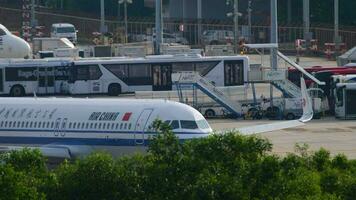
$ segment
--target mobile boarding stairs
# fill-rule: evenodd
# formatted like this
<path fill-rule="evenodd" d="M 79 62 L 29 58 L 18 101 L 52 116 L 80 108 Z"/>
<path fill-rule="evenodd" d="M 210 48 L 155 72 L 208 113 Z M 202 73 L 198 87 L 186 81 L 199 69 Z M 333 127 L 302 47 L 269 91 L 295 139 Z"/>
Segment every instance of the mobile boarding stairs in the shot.
<path fill-rule="evenodd" d="M 207 79 L 201 76 L 198 72 L 190 71 L 184 71 L 172 74 L 172 82 L 176 85 L 180 101 L 183 101 L 183 96 L 182 89 L 186 86 L 192 86 L 197 88 L 223 107 L 234 115 L 236 116 L 240 116 L 242 112 L 242 108 L 241 104 L 237 101 L 233 101 L 227 96 L 217 88 Z"/>

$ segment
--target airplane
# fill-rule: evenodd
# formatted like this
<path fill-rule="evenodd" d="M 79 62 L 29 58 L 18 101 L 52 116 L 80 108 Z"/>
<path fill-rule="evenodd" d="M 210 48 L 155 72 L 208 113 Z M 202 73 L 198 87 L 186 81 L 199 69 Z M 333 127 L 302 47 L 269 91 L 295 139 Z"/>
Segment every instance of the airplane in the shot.
<path fill-rule="evenodd" d="M 0 25 L 0 58 L 29 58 L 31 55 L 31 48 L 29 44 L 26 41 L 19 37 L 11 33 L 6 27 L 1 24 Z"/>
<path fill-rule="evenodd" d="M 155 119 L 159 119 L 170 125 L 175 135 L 182 141 L 197 138 L 207 137 L 212 134 L 224 134 L 222 133 L 215 133 L 201 113 L 186 104 L 165 100 L 112 99 L 51 98 L 0 98 L 0 152 L 8 152 L 26 147 L 39 149 L 46 158 L 56 160 L 71 159 L 84 156 L 95 150 L 103 150 L 115 156 L 129 154 L 133 152 L 145 152 L 150 139 L 156 134 L 151 125 Z M 311 100 L 307 92 L 303 78 L 301 82 L 303 104 L 303 116 L 298 120 L 294 120 L 233 130 L 247 135 L 300 126 L 312 119 L 313 115 Z"/>

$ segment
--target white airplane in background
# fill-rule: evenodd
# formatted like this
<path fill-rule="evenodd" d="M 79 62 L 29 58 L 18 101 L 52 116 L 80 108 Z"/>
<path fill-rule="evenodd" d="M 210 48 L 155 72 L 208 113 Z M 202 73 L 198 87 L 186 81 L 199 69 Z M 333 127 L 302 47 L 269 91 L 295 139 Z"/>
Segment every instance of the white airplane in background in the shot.
<path fill-rule="evenodd" d="M 29 44 L 26 41 L 19 37 L 11 33 L 6 27 L 1 24 L 0 25 L 0 58 L 29 58 L 31 55 L 31 48 Z"/>
<path fill-rule="evenodd" d="M 6 152 L 26 147 L 39 148 L 44 155 L 50 159 L 68 159 L 86 155 L 94 150 L 104 150 L 114 155 L 124 154 L 146 150 L 150 138 L 156 134 L 151 125 L 155 119 L 159 119 L 171 125 L 173 131 L 180 140 L 186 140 L 204 137 L 214 133 L 204 117 L 195 109 L 185 104 L 164 100 L 107 99 L 41 98 L 0 98 L 0 152 Z M 310 98 L 306 91 L 305 83 L 302 79 L 303 111 L 302 119 L 238 129 L 244 135 L 266 132 L 299 126 L 310 120 L 313 115 L 312 107 Z"/>

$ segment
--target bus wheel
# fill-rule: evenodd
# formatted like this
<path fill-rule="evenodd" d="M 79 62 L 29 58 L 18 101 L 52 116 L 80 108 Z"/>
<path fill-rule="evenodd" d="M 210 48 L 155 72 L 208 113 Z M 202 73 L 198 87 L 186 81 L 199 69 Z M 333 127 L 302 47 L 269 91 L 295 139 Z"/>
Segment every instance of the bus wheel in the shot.
<path fill-rule="evenodd" d="M 108 95 L 111 96 L 118 96 L 121 92 L 121 86 L 118 84 L 110 84 L 108 88 Z"/>
<path fill-rule="evenodd" d="M 12 87 L 10 91 L 10 95 L 14 97 L 20 97 L 25 95 L 25 91 L 23 87 L 24 86 L 18 85 L 16 85 Z"/>
<path fill-rule="evenodd" d="M 215 111 L 211 109 L 209 109 L 205 111 L 205 116 L 209 118 L 210 117 L 215 117 Z"/>

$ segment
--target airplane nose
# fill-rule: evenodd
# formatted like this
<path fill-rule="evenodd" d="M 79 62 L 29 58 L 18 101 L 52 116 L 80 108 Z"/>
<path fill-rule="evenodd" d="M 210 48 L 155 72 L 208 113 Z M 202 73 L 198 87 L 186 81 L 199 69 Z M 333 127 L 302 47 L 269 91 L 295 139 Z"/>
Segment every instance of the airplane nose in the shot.
<path fill-rule="evenodd" d="M 23 58 L 30 58 L 31 54 L 31 48 L 29 44 L 24 40 L 21 38 L 17 38 L 17 39 L 13 46 L 14 51 L 17 51 L 18 57 Z"/>

